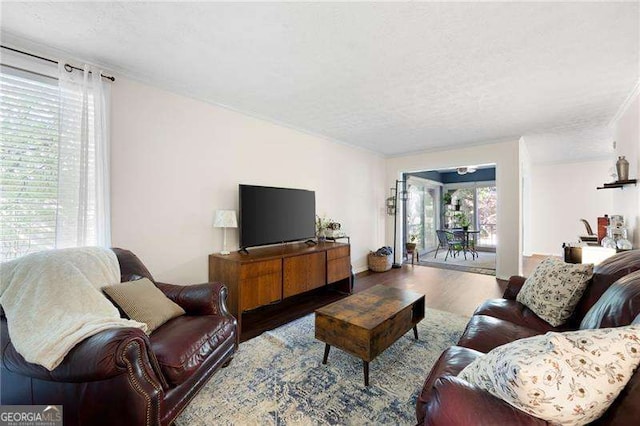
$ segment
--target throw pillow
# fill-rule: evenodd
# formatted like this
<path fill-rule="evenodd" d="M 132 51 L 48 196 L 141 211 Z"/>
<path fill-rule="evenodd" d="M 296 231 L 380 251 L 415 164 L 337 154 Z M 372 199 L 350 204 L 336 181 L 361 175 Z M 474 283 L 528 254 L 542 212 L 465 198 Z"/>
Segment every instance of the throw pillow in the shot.
<path fill-rule="evenodd" d="M 557 258 L 547 258 L 537 266 L 529 278 L 527 278 L 522 288 L 515 299 L 531 309 L 535 314 L 555 327 L 563 324 L 570 317 L 583 294 L 593 274 L 593 264 L 568 264 Z"/>
<path fill-rule="evenodd" d="M 185 311 L 178 305 L 165 296 L 147 277 L 141 279 L 104 287 L 103 290 L 115 304 L 119 306 L 126 314 L 130 319 L 145 323 L 148 327 L 147 334 L 149 334 L 157 328 L 169 320 L 178 316 L 185 314 Z"/>
<path fill-rule="evenodd" d="M 552 333 L 519 340 L 496 348 L 471 363 L 460 372 L 458 377 L 488 392 L 515 407 L 531 415 L 555 424 L 570 425 L 581 425 L 589 423 L 600 417 L 609 407 L 629 381 L 640 361 L 640 326 L 628 326 L 616 328 L 585 330 L 562 333 Z"/>

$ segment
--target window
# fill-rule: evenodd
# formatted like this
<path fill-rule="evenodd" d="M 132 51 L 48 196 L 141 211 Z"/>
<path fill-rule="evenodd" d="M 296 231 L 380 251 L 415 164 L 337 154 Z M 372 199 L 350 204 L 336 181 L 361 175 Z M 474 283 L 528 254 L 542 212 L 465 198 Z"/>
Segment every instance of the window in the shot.
<path fill-rule="evenodd" d="M 96 154 L 93 93 L 70 85 L 66 86 L 57 79 L 2 66 L 0 70 L 0 236 L 1 261 L 9 260 L 29 253 L 47 249 L 99 244 L 96 203 Z"/>
<path fill-rule="evenodd" d="M 478 219 L 477 227 L 480 231 L 478 242 L 479 246 L 495 247 L 497 244 L 496 220 L 497 214 L 497 190 L 495 185 L 483 186 L 476 188 L 477 221 Z"/>
<path fill-rule="evenodd" d="M 493 182 L 485 184 L 479 183 L 470 186 L 460 186 L 450 185 L 447 190 L 451 193 L 452 205 L 460 204 L 460 210 L 469 218 L 472 228 L 480 230 L 478 240 L 478 246 L 483 247 L 496 247 L 497 243 L 496 223 L 497 211 L 497 192 L 495 184 Z M 451 212 L 447 218 L 449 226 L 456 226 L 454 212 Z"/>
<path fill-rule="evenodd" d="M 3 261 L 26 253 L 55 247 L 56 235 L 56 217 L 58 190 L 59 95 L 56 81 L 40 81 L 11 73 L 7 73 L 3 66 L 0 76 L 1 91 L 0 110 L 2 114 L 0 121 L 1 184 L 0 209 L 2 252 Z"/>

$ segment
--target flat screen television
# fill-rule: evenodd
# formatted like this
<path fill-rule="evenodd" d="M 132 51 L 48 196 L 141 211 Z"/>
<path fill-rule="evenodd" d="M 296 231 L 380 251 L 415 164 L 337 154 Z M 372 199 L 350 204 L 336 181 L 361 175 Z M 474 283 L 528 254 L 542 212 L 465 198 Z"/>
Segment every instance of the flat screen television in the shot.
<path fill-rule="evenodd" d="M 307 190 L 247 185 L 240 184 L 239 189 L 239 217 L 240 245 L 241 249 L 257 246 L 310 239 L 315 237 L 315 192 Z"/>

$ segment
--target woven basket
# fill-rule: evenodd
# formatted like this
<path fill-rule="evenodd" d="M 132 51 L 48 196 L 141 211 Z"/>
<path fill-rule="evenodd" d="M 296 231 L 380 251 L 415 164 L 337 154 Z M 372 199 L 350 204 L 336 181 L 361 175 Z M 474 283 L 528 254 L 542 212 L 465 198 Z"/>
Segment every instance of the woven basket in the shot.
<path fill-rule="evenodd" d="M 368 256 L 368 266 L 371 271 L 378 272 L 384 272 L 390 270 L 392 266 L 392 255 L 382 256 L 378 256 L 371 252 Z"/>

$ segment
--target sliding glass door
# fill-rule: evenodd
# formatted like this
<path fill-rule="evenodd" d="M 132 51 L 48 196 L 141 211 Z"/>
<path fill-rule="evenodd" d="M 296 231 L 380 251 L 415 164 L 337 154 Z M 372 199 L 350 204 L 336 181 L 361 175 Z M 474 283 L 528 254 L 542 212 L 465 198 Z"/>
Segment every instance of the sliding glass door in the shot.
<path fill-rule="evenodd" d="M 497 211 L 497 192 L 495 184 L 490 186 L 480 186 L 476 188 L 476 200 L 477 222 L 477 227 L 480 231 L 478 242 L 478 246 L 491 247 L 496 247 L 497 243 L 496 223 Z"/>
<path fill-rule="evenodd" d="M 435 249 L 438 246 L 436 232 L 440 225 L 440 203 L 441 185 L 437 183 L 423 179 L 413 177 L 409 177 L 407 181 L 408 198 L 405 219 L 405 228 L 404 242 L 415 242 L 420 253 L 428 252 Z"/>
<path fill-rule="evenodd" d="M 497 212 L 497 190 L 494 182 L 481 182 L 471 185 L 447 185 L 445 190 L 451 194 L 451 203 L 456 210 L 447 212 L 445 216 L 446 223 L 450 227 L 459 226 L 456 222 L 456 212 L 459 211 L 463 212 L 469 220 L 472 228 L 480 231 L 478 238 L 478 247 L 495 248 L 497 244 L 496 222 Z"/>

